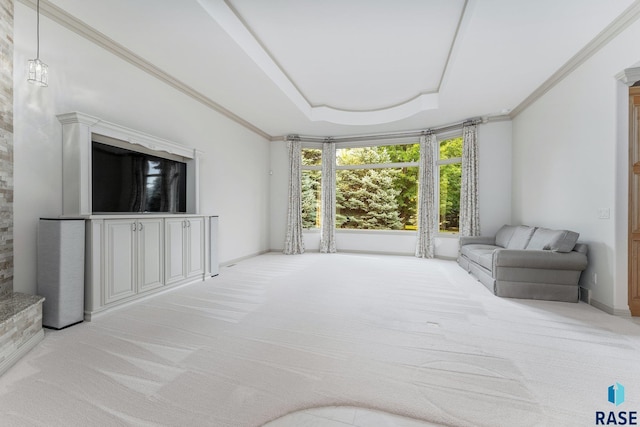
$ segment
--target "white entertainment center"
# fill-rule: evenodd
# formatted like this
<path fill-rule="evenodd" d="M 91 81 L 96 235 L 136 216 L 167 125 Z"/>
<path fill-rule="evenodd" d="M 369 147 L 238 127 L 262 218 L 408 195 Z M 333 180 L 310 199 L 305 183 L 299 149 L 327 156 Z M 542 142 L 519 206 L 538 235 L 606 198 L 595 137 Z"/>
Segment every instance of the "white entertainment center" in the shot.
<path fill-rule="evenodd" d="M 203 280 L 218 273 L 217 248 L 218 216 L 200 214 L 199 210 L 198 151 L 81 113 L 74 112 L 57 116 L 62 125 L 63 149 L 63 218 L 85 218 L 85 254 L 84 319 L 88 320 L 100 313 L 140 298 L 177 286 Z M 97 135 L 102 142 L 112 140 L 120 146 L 124 144 L 132 149 L 155 153 L 160 157 L 168 155 L 180 156 L 187 165 L 186 212 L 176 213 L 94 213 L 92 209 L 92 142 Z"/>

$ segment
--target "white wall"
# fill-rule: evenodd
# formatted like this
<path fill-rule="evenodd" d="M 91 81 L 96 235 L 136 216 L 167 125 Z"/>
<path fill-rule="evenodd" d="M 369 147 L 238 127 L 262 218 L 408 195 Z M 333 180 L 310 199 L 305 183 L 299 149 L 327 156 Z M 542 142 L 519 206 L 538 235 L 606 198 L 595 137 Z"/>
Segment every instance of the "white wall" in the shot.
<path fill-rule="evenodd" d="M 479 202 L 481 235 L 494 235 L 501 226 L 512 223 L 511 212 L 511 184 L 512 166 L 511 162 L 512 154 L 512 121 L 502 121 L 479 125 L 478 132 L 479 158 Z"/>
<path fill-rule="evenodd" d="M 15 181 L 14 220 L 14 291 L 36 293 L 36 234 L 38 217 L 57 217 L 62 213 L 61 158 L 61 127 L 55 116 L 62 113 L 78 111 L 204 151 L 200 171 L 201 213 L 220 215 L 220 259 L 221 263 L 269 250 L 269 143 L 262 138 L 75 34 L 41 16 L 41 59 L 50 66 L 50 85 L 46 88 L 38 88 L 26 83 L 25 64 L 35 53 L 35 11 L 16 1 L 14 15 L 14 142 L 15 148 L 14 171 Z"/>
<path fill-rule="evenodd" d="M 501 226 L 511 222 L 511 121 L 504 121 L 479 125 L 478 133 L 479 143 L 479 189 L 481 228 L 482 234 L 493 234 Z M 339 251 L 354 251 L 413 255 L 416 247 L 416 237 L 414 232 L 347 230 L 337 230 L 336 235 L 336 246 Z M 286 143 L 281 141 L 271 142 L 271 166 L 273 173 L 271 180 L 271 249 L 276 250 L 283 250 L 286 227 L 288 167 Z M 458 250 L 458 240 L 456 235 L 436 238 L 436 256 L 446 258 L 456 258 Z M 317 230 L 304 231 L 305 248 L 310 251 L 318 250 L 320 237 Z"/>
<path fill-rule="evenodd" d="M 580 233 L 580 240 L 589 244 L 589 269 L 582 275 L 581 284 L 590 290 L 594 304 L 612 312 L 628 314 L 626 265 L 627 179 L 628 91 L 616 80 L 615 75 L 638 61 L 637 41 L 640 37 L 640 23 L 636 22 L 527 109 L 516 117 L 513 123 L 513 210 L 514 221 L 553 228 L 569 228 Z M 610 219 L 599 219 L 599 209 L 609 209 Z"/>
<path fill-rule="evenodd" d="M 288 158 L 286 141 L 272 141 L 270 147 L 270 165 L 271 169 L 270 190 L 270 222 L 271 226 L 270 243 L 270 249 L 282 251 L 284 248 L 284 242 L 286 234 L 287 203 L 288 197 Z M 310 244 L 305 238 L 305 247 L 311 248 Z"/>

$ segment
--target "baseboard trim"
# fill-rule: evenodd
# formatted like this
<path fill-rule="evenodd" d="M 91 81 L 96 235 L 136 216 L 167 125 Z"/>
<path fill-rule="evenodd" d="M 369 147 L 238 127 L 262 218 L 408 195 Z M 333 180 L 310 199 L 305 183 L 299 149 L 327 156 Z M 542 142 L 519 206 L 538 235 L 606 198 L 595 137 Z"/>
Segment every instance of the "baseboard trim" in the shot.
<path fill-rule="evenodd" d="M 592 298 L 590 298 L 589 304 L 598 309 L 607 313 L 611 315 L 622 317 L 631 317 L 631 313 L 629 309 L 618 309 L 611 307 L 608 305 L 598 301 Z"/>
<path fill-rule="evenodd" d="M 335 253 L 357 254 L 378 255 L 401 256 L 408 256 L 413 257 L 416 255 L 412 252 L 402 252 L 380 251 L 353 250 L 344 249 L 340 249 Z M 455 261 L 458 259 L 455 257 L 449 257 L 436 255 L 435 258 L 436 259 L 451 261 Z M 305 253 L 320 253 L 319 249 L 305 249 Z M 282 250 L 278 249 L 272 249 L 267 252 L 282 252 Z"/>
<path fill-rule="evenodd" d="M 261 255 L 271 252 L 275 252 L 278 250 L 264 250 L 258 252 L 247 255 L 237 258 L 230 260 L 225 261 L 220 263 L 220 267 L 228 267 L 232 265 L 242 261 L 248 259 Z M 281 249 L 280 252 L 282 252 Z"/>
<path fill-rule="evenodd" d="M 39 343 L 44 339 L 44 332 L 41 328 L 37 333 L 21 346 L 6 359 L 0 363 L 0 375 L 4 374 L 7 370 L 20 360 L 24 356 Z"/>

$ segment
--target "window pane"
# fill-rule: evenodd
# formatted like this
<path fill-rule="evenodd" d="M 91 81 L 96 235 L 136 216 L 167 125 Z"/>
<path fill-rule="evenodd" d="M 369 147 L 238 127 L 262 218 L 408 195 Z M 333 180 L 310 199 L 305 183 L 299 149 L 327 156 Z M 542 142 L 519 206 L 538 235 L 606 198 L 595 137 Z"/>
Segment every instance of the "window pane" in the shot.
<path fill-rule="evenodd" d="M 302 166 L 321 166 L 322 153 L 321 149 L 304 148 L 301 150 L 302 154 Z"/>
<path fill-rule="evenodd" d="M 440 153 L 439 158 L 442 160 L 447 159 L 458 158 L 462 158 L 462 145 L 463 139 L 461 137 L 445 140 L 440 143 Z"/>
<path fill-rule="evenodd" d="M 401 145 L 369 147 L 347 148 L 336 149 L 338 166 L 352 165 L 373 164 L 398 163 L 403 162 L 415 162 L 419 161 L 419 144 L 407 144 Z"/>
<path fill-rule="evenodd" d="M 321 209 L 321 171 L 307 170 L 302 170 L 301 188 L 302 222 L 303 228 L 316 228 L 320 227 Z"/>
<path fill-rule="evenodd" d="M 454 163 L 440 166 L 439 197 L 439 232 L 459 232 L 460 197 L 461 171 L 461 163 Z"/>
<path fill-rule="evenodd" d="M 406 162 L 418 162 L 420 157 L 420 146 L 417 142 L 416 144 L 394 145 L 390 146 L 378 147 L 386 150 L 390 157 L 391 161 L 395 163 Z"/>
<path fill-rule="evenodd" d="M 387 168 L 340 170 L 336 171 L 336 228 L 351 229 L 373 229 L 392 230 L 415 229 L 417 205 L 416 201 L 418 168 L 413 166 L 408 168 Z"/>

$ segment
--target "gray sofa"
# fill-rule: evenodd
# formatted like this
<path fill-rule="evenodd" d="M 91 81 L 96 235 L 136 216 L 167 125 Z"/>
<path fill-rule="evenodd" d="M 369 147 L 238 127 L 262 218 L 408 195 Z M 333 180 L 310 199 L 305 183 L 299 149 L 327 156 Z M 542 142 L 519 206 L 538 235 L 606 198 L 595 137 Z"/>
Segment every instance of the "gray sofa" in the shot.
<path fill-rule="evenodd" d="M 556 230 L 534 227 L 505 225 L 492 237 L 460 237 L 459 265 L 475 277 L 496 295 L 503 297 L 550 300 L 556 301 L 577 302 L 579 297 L 579 280 L 581 273 L 587 266 L 587 245 L 577 243 L 578 233 L 566 230 Z"/>

